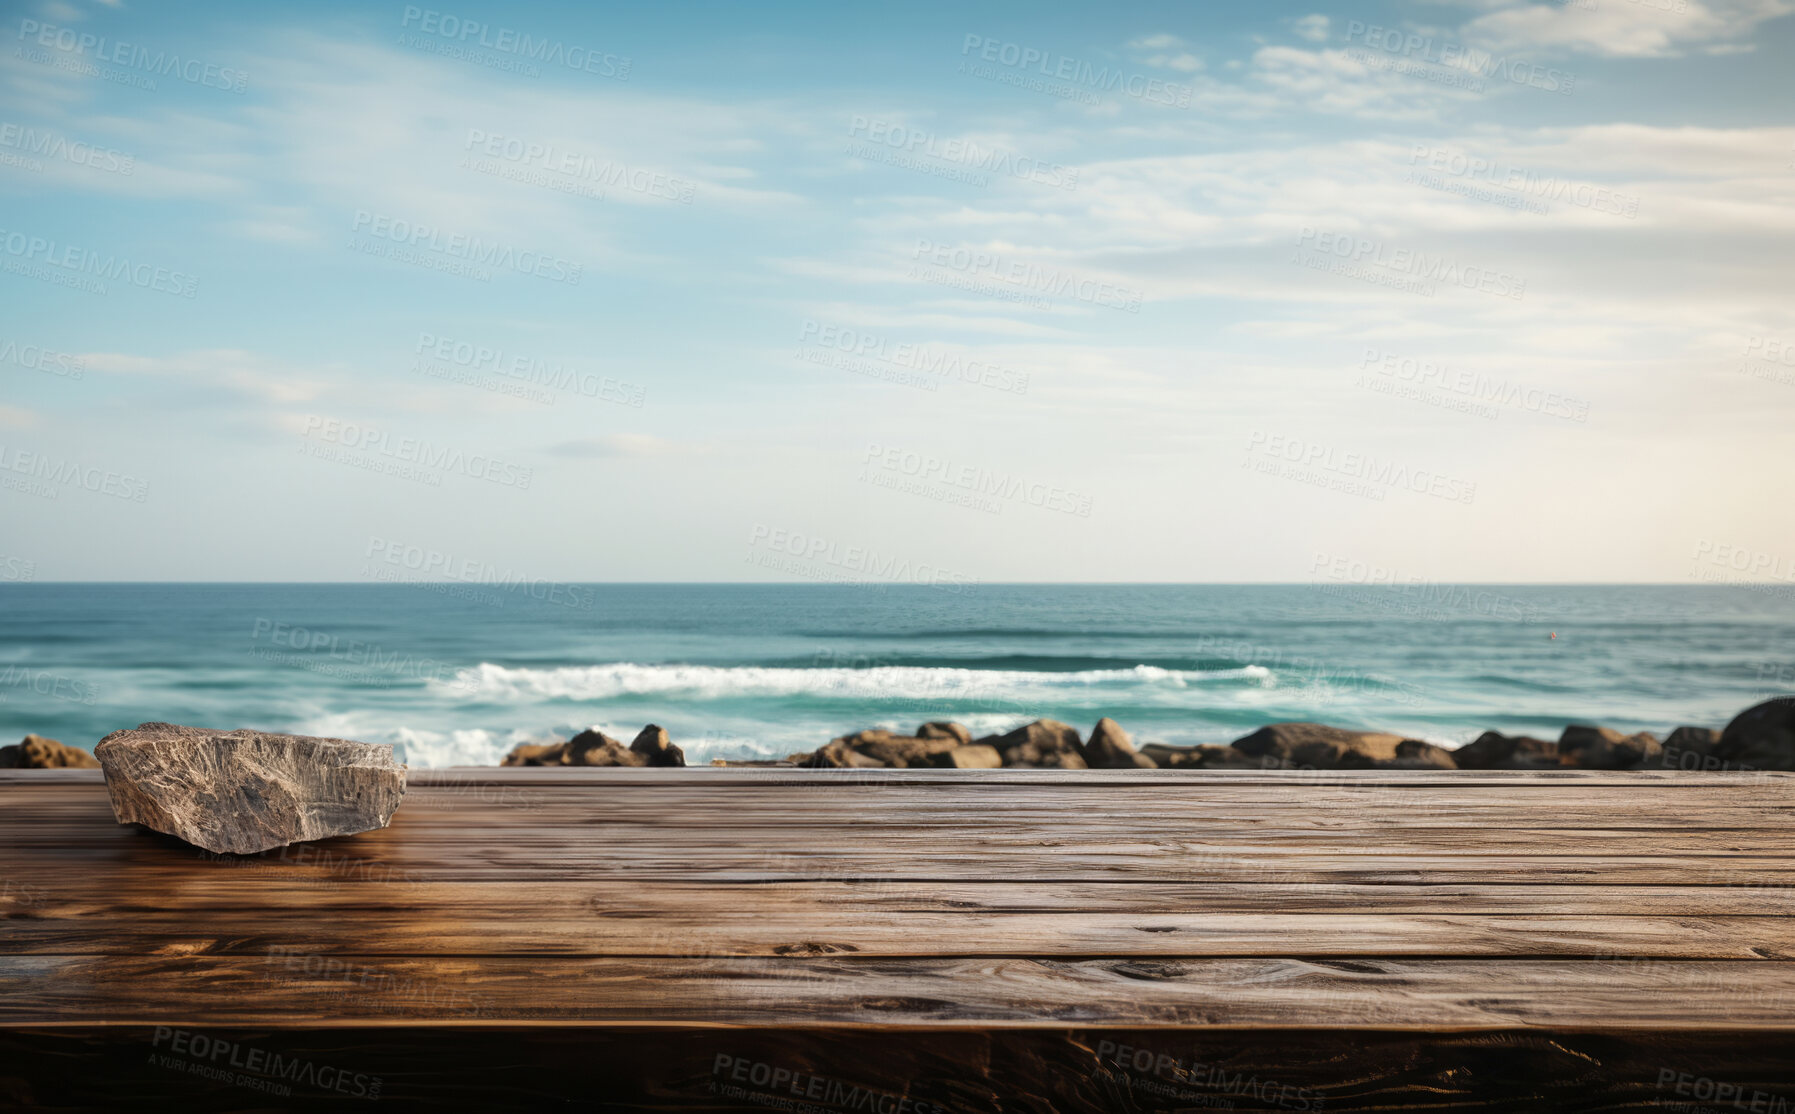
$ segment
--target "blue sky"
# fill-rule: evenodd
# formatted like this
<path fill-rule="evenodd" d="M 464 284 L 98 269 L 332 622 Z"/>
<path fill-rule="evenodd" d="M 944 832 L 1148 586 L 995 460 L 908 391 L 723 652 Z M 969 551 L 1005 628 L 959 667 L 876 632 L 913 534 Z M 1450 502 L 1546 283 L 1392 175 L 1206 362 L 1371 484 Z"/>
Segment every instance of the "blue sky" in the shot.
<path fill-rule="evenodd" d="M 1790 0 L 1453 0 L 1400 4 L 911 5 L 875 12 L 838 5 L 260 5 L 55 2 L 0 5 L 0 569 L 37 579 L 352 580 L 507 575 L 560 580 L 828 580 L 928 575 L 937 580 L 1297 581 L 1315 579 L 1714 581 L 1795 578 L 1789 433 L 1795 410 L 1795 27 Z"/>

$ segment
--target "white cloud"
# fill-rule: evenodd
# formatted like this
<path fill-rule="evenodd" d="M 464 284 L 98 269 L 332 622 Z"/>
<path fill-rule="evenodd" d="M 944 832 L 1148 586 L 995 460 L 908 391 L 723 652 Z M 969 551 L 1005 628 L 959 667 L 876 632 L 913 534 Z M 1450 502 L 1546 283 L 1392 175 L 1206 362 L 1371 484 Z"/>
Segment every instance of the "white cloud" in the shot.
<path fill-rule="evenodd" d="M 318 369 L 302 370 L 250 351 L 218 349 L 183 352 L 173 356 L 154 357 L 112 352 L 99 352 L 83 354 L 87 367 L 96 372 L 135 376 L 148 376 L 183 382 L 188 386 L 216 393 L 222 401 L 243 401 L 273 404 L 294 404 L 316 400 L 329 391 L 329 381 Z"/>
<path fill-rule="evenodd" d="M 1603 1 L 1594 5 L 1509 3 L 1471 21 L 1463 30 L 1465 38 L 1493 49 L 1558 48 L 1589 54 L 1625 57 L 1662 57 L 1675 55 L 1694 45 L 1746 46 L 1735 41 L 1748 36 L 1763 22 L 1795 12 L 1792 0 L 1686 0 L 1647 2 Z"/>
<path fill-rule="evenodd" d="M 553 446 L 547 451 L 554 455 L 581 458 L 632 458 L 666 456 L 686 447 L 652 435 L 632 433 L 615 433 L 598 437 L 565 441 Z"/>
<path fill-rule="evenodd" d="M 1145 64 L 1161 68 L 1168 68 L 1184 72 L 1197 72 L 1203 68 L 1202 60 L 1187 52 L 1174 55 L 1153 55 L 1144 59 Z"/>
<path fill-rule="evenodd" d="M 1367 119 L 1418 120 L 1435 118 L 1442 106 L 1475 98 L 1477 94 L 1467 89 L 1423 81 L 1413 76 L 1364 64 L 1345 50 L 1327 49 L 1315 51 L 1283 46 L 1265 46 L 1254 53 L 1252 77 L 1288 102 L 1315 111 Z"/>
<path fill-rule="evenodd" d="M 1127 44 L 1130 48 L 1148 50 L 1163 50 L 1184 46 L 1184 40 L 1174 35 L 1162 32 L 1134 39 Z"/>
<path fill-rule="evenodd" d="M 1328 16 L 1317 13 L 1301 17 L 1293 22 L 1292 28 L 1298 36 L 1310 42 L 1320 43 L 1326 41 L 1330 32 L 1330 21 Z"/>
<path fill-rule="evenodd" d="M 37 425 L 41 417 L 36 412 L 26 408 L 7 405 L 0 405 L 0 428 L 19 429 L 26 429 Z"/>

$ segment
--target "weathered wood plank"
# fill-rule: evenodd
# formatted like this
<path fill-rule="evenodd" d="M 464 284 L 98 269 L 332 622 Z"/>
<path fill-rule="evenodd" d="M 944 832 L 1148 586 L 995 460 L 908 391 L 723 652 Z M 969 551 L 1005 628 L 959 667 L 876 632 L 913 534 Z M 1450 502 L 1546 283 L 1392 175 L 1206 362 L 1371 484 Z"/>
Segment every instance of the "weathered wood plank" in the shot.
<path fill-rule="evenodd" d="M 232 870 L 190 874 L 163 890 L 129 885 L 130 874 L 93 870 L 62 878 L 54 888 L 0 894 L 0 914 L 20 920 L 69 910 L 78 917 L 113 912 L 131 914 L 170 910 L 171 902 L 196 916 L 235 911 L 316 907 L 354 916 L 363 912 L 408 911 L 436 919 L 493 909 L 506 916 L 560 919 L 588 915 L 643 919 L 701 916 L 733 901 L 769 915 L 833 915 L 844 909 L 855 916 L 912 913 L 1174 914 L 1207 913 L 1716 917 L 1735 916 L 1795 916 L 1795 886 L 1478 885 L 1211 883 L 1091 883 L 1055 881 L 951 882 L 788 880 L 722 884 L 676 879 L 645 887 L 630 881 L 511 881 L 502 879 L 395 886 L 334 885 L 300 867 L 253 859 Z"/>
<path fill-rule="evenodd" d="M 766 956 L 840 954 L 895 957 L 1004 956 L 1240 957 L 1264 955 L 1270 946 L 1287 956 L 1586 957 L 1657 957 L 1713 959 L 1795 959 L 1795 917 L 1617 916 L 1165 913 L 1148 915 L 1090 911 L 1059 913 L 912 912 L 872 917 L 853 909 L 763 909 L 750 894 L 734 888 L 700 911 L 644 913 L 629 906 L 561 912 L 508 908 L 471 896 L 461 909 L 344 908 L 322 901 L 225 910 L 200 908 L 185 899 L 180 910 L 78 907 L 54 902 L 5 923 L 0 955 L 265 954 L 287 946 L 336 955 Z"/>
<path fill-rule="evenodd" d="M 1117 853 L 1162 852 L 1184 856 L 1409 855 L 1623 856 L 1642 851 L 1659 856 L 1748 856 L 1781 860 L 1795 854 L 1786 831 L 1772 828 L 1654 830 L 1586 828 L 1393 827 L 1377 831 L 1374 845 L 1363 828 L 1291 829 L 1269 825 L 1227 827 L 1155 818 L 1153 823 L 1007 823 L 968 818 L 906 824 L 890 819 L 876 826 L 818 822 L 814 816 L 798 816 L 788 825 L 739 826 L 727 817 L 710 826 L 651 828 L 656 851 L 698 853 L 717 846 L 779 854 L 850 840 L 898 858 L 957 849 L 995 855 L 1098 847 Z M 371 850 L 400 844 L 445 855 L 503 840 L 530 846 L 572 840 L 589 855 L 627 856 L 644 837 L 646 824 L 618 824 L 602 814 L 555 823 L 550 817 L 469 812 L 465 815 L 414 813 L 395 818 L 388 828 L 345 838 Z M 8 845 L 17 849 L 107 847 L 142 836 L 130 827 L 100 828 L 96 819 L 56 818 L 6 831 Z"/>
<path fill-rule="evenodd" d="M 1432 885 L 1495 884 L 1606 884 L 1610 885 L 1795 887 L 1795 858 L 1761 856 L 1531 855 L 1459 853 L 1391 856 L 1369 851 L 1347 854 L 1317 852 L 1196 854 L 1170 847 L 923 850 L 899 856 L 871 848 L 714 849 L 703 855 L 647 847 L 566 849 L 535 846 L 442 847 L 329 841 L 292 847 L 285 867 L 322 885 L 406 885 L 487 880 L 585 882 L 628 879 L 643 884 L 700 879 L 722 884 L 810 880 L 1027 882 L 1049 877 L 1066 882 L 1196 882 L 1271 883 L 1293 886 L 1342 883 Z M 129 870 L 134 884 L 153 890 L 179 885 L 197 869 L 244 869 L 229 863 L 202 863 L 188 849 L 123 843 L 105 852 L 85 847 L 43 847 L 5 868 L 12 884 L 53 890 L 72 870 L 109 868 Z"/>
<path fill-rule="evenodd" d="M 777 1026 L 977 1029 L 1106 1026 L 1149 1028 L 1303 1028 L 1460 1031 L 1545 1027 L 1605 1030 L 1795 1031 L 1795 962 L 1648 959 L 1632 961 L 1513 959 L 1136 959 L 761 957 L 724 958 L 330 957 L 287 953 L 276 956 L 0 956 L 0 1026 L 52 1029 L 157 1024 L 233 1025 L 282 1027 L 356 1024 Z"/>
<path fill-rule="evenodd" d="M 1293 794 L 1273 799 L 1213 797 L 1198 799 L 1176 792 L 1155 793 L 1152 822 L 1143 821 L 1140 804 L 1111 795 L 1033 790 L 990 803 L 934 794 L 896 802 L 886 797 L 852 796 L 833 802 L 784 790 L 748 793 L 719 817 L 713 796 L 648 790 L 626 793 L 521 790 L 506 799 L 481 799 L 441 790 L 412 790 L 397 817 L 421 828 L 486 824 L 523 827 L 611 825 L 626 828 L 706 832 L 726 823 L 730 828 L 847 829 L 871 837 L 882 831 L 925 831 L 942 824 L 1001 831 L 1066 826 L 1066 809 L 1077 808 L 1079 830 L 1137 836 L 1177 825 L 1202 825 L 1205 836 L 1229 839 L 1249 838 L 1254 832 L 1365 832 L 1365 801 Z M 1611 802 L 1552 802 L 1548 808 L 1503 799 L 1456 803 L 1422 798 L 1380 815 L 1375 830 L 1433 828 L 1651 832 L 1760 832 L 1788 827 L 1792 810 L 1786 805 L 1758 802 L 1750 792 L 1728 791 L 1721 804 L 1664 794 L 1644 794 L 1623 809 Z M 8 839 L 33 839 L 49 832 L 64 838 L 103 831 L 112 814 L 103 794 L 69 788 L 18 795 L 0 818 L 0 830 Z"/>

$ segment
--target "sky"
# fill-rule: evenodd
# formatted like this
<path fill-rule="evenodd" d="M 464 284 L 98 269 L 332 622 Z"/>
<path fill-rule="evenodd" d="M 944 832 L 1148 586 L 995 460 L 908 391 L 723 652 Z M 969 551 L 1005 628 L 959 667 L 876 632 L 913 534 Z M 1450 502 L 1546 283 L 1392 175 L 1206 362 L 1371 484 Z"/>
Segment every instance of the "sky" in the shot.
<path fill-rule="evenodd" d="M 571 581 L 1647 581 L 1795 580 L 1795 88 L 1793 0 L 1637 0 L 1077 4 L 258 4 L 0 0 L 0 579 L 346 581 L 519 577 Z"/>

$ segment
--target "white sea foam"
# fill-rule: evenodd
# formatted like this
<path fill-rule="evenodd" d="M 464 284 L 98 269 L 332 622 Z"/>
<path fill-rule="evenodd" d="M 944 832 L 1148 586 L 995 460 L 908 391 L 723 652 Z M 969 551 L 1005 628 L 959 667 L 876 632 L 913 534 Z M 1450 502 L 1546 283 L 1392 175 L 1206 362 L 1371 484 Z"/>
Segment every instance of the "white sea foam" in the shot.
<path fill-rule="evenodd" d="M 453 680 L 429 682 L 438 695 L 483 702 L 516 703 L 555 699 L 587 701 L 638 695 L 676 695 L 699 699 L 721 699 L 740 696 L 808 696 L 826 699 L 1026 699 L 1046 693 L 1107 687 L 1125 690 L 1178 689 L 1194 683 L 1232 679 L 1268 683 L 1273 673 L 1260 664 L 1214 671 L 1172 670 L 1142 664 L 1126 669 L 1061 672 L 968 669 L 947 667 L 806 668 L 730 667 L 620 663 L 545 669 L 508 667 L 483 663 L 460 671 Z"/>

